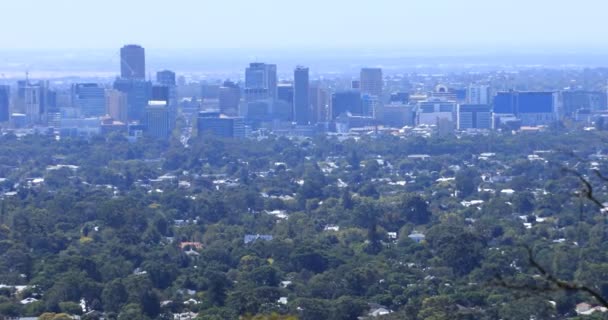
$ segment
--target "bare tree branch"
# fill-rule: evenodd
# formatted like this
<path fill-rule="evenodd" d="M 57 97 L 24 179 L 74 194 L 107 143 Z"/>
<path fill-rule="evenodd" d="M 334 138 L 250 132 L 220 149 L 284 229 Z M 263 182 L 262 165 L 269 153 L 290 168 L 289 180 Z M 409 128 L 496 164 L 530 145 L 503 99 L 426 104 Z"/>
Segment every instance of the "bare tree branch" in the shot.
<path fill-rule="evenodd" d="M 580 173 L 574 170 L 569 169 L 565 168 L 564 170 L 576 176 L 579 180 L 583 184 L 584 188 L 583 192 L 586 198 L 592 202 L 601 209 L 606 209 L 606 207 L 600 200 L 596 198 L 593 192 L 593 188 L 590 182 Z"/>
<path fill-rule="evenodd" d="M 533 266 L 541 275 L 545 281 L 545 285 L 535 286 L 525 285 L 517 285 L 509 283 L 499 274 L 495 277 L 499 286 L 509 289 L 517 290 L 535 293 L 544 293 L 560 291 L 572 291 L 585 292 L 593 297 L 604 307 L 608 308 L 608 300 L 595 290 L 594 289 L 584 285 L 559 279 L 554 275 L 548 271 L 538 262 L 534 256 L 533 251 L 530 247 L 526 246 L 525 247 L 528 253 L 528 260 L 531 266 Z"/>

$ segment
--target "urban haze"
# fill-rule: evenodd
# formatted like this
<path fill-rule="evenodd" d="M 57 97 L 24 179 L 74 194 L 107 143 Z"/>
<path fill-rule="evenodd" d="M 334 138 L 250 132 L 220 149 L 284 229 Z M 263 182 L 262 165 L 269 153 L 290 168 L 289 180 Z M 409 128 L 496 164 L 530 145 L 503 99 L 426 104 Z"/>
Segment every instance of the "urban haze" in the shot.
<path fill-rule="evenodd" d="M 608 317 L 608 87 L 607 3 L 598 0 L 426 1 L 377 0 L 237 1 L 183 0 L 7 1 L 2 2 L 0 26 L 0 320 L 224 320 L 341 320 L 604 319 Z"/>

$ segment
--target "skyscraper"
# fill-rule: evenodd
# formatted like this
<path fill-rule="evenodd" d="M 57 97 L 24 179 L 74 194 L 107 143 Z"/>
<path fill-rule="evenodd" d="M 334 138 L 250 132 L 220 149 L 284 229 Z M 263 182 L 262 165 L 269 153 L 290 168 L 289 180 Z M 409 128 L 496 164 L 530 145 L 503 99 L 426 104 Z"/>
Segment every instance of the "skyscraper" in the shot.
<path fill-rule="evenodd" d="M 324 122 L 328 121 L 329 114 L 330 96 L 327 90 L 317 84 L 311 86 L 309 92 L 311 93 L 309 94 L 311 109 L 311 120 L 313 123 Z"/>
<path fill-rule="evenodd" d="M 274 104 L 273 113 L 273 118 L 278 119 L 284 121 L 294 121 L 294 86 L 290 83 L 283 83 L 278 85 L 277 90 L 277 99 Z"/>
<path fill-rule="evenodd" d="M 299 125 L 307 125 L 311 120 L 311 112 L 309 94 L 309 69 L 298 65 L 294 71 L 294 113 L 294 121 Z"/>
<path fill-rule="evenodd" d="M 157 101 L 165 101 L 168 106 L 170 102 L 170 96 L 169 87 L 165 85 L 152 85 L 151 89 L 151 93 L 150 100 Z"/>
<path fill-rule="evenodd" d="M 138 121 L 143 124 L 145 117 L 145 110 L 151 95 L 151 83 L 143 80 L 135 79 L 116 79 L 113 86 L 117 90 L 126 94 L 127 96 L 127 117 L 128 121 Z"/>
<path fill-rule="evenodd" d="M 258 63 L 250 63 L 250 67 L 246 68 L 245 81 L 245 97 L 248 102 L 252 101 L 268 99 L 274 100 L 277 96 L 277 72 L 276 65 L 272 64 Z"/>
<path fill-rule="evenodd" d="M 238 114 L 239 105 L 241 96 L 240 88 L 237 84 L 231 81 L 225 81 L 220 88 L 219 93 L 219 108 L 221 113 L 230 115 L 234 115 Z"/>
<path fill-rule="evenodd" d="M 121 65 L 121 78 L 128 79 L 138 79 L 145 80 L 145 52 L 144 48 L 138 45 L 130 44 L 122 47 L 120 51 Z"/>
<path fill-rule="evenodd" d="M 176 122 L 178 105 L 177 87 L 176 82 L 176 77 L 175 72 L 168 70 L 158 71 L 156 77 L 157 83 L 162 86 L 167 88 L 168 100 L 167 99 L 168 104 L 169 120 L 171 130 L 173 130 Z M 155 98 L 154 88 L 153 87 L 152 98 L 153 100 L 157 100 Z"/>
<path fill-rule="evenodd" d="M 488 105 L 490 102 L 490 93 L 488 85 L 470 85 L 467 89 L 466 99 L 469 104 Z"/>
<path fill-rule="evenodd" d="M 378 68 L 362 68 L 360 74 L 360 90 L 362 94 L 367 94 L 372 95 L 378 97 L 381 101 L 383 94 L 383 78 L 382 69 Z"/>
<path fill-rule="evenodd" d="M 85 117 L 98 117 L 106 114 L 105 97 L 105 89 L 97 84 L 95 83 L 78 83 L 72 85 L 71 90 L 72 102 L 74 107 L 80 110 L 80 114 Z"/>
<path fill-rule="evenodd" d="M 175 72 L 168 70 L 164 70 L 162 71 L 158 71 L 156 75 L 156 79 L 157 83 L 168 86 L 176 86 L 176 76 Z"/>
<path fill-rule="evenodd" d="M 361 93 L 358 91 L 343 91 L 341 92 L 337 92 L 332 95 L 331 106 L 331 113 L 330 111 L 331 119 L 328 120 L 334 120 L 339 115 L 343 113 L 349 112 L 355 115 L 359 115 L 359 116 L 363 114 L 361 97 Z"/>
<path fill-rule="evenodd" d="M 169 121 L 170 121 L 168 106 L 166 101 L 154 101 L 149 101 L 149 102 L 146 108 L 146 135 L 158 139 L 166 139 L 170 136 L 171 130 Z"/>
<path fill-rule="evenodd" d="M 112 89 L 106 90 L 106 113 L 110 115 L 113 119 L 126 123 L 128 122 L 128 118 L 127 113 L 128 107 L 127 94 L 118 90 Z"/>
<path fill-rule="evenodd" d="M 40 123 L 43 118 L 44 112 L 44 105 L 42 102 L 43 92 L 41 84 L 32 84 L 27 80 L 18 81 L 17 93 L 16 110 L 25 114 L 26 124 Z"/>
<path fill-rule="evenodd" d="M 10 86 L 6 85 L 0 85 L 0 122 L 4 122 L 9 121 L 9 117 L 10 111 L 9 112 L 10 103 L 9 105 L 10 99 Z"/>
<path fill-rule="evenodd" d="M 372 117 L 378 120 L 382 120 L 382 109 L 379 100 L 377 96 L 367 94 L 363 94 L 361 98 L 362 106 L 362 115 L 365 116 Z"/>

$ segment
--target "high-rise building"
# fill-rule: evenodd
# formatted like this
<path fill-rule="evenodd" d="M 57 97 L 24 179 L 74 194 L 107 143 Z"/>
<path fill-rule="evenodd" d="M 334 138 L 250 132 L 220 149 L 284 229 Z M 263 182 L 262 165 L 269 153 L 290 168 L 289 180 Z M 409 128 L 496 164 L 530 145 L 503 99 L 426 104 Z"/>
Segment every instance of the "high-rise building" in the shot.
<path fill-rule="evenodd" d="M 328 121 L 329 116 L 330 96 L 327 90 L 323 88 L 318 85 L 312 85 L 309 90 L 310 94 L 310 102 L 312 111 L 311 116 L 312 116 L 311 120 L 313 123 L 326 122 Z"/>
<path fill-rule="evenodd" d="M 277 86 L 277 99 L 273 105 L 273 118 L 278 119 L 284 121 L 294 121 L 294 86 L 290 83 L 282 83 Z"/>
<path fill-rule="evenodd" d="M 209 133 L 216 136 L 227 138 L 245 138 L 245 128 L 243 118 L 239 117 L 228 117 L 216 112 L 200 112 L 197 121 L 197 129 L 199 137 Z"/>
<path fill-rule="evenodd" d="M 168 86 L 176 86 L 176 76 L 175 72 L 168 70 L 161 70 L 163 71 L 158 71 L 156 74 L 156 79 L 157 83 Z"/>
<path fill-rule="evenodd" d="M 362 68 L 360 74 L 360 90 L 362 94 L 366 94 L 376 96 L 381 100 L 383 96 L 383 76 L 381 68 Z"/>
<path fill-rule="evenodd" d="M 106 113 L 105 89 L 97 84 L 95 83 L 78 83 L 72 85 L 71 92 L 73 107 L 77 108 L 82 116 L 87 117 L 97 117 L 105 115 Z"/>
<path fill-rule="evenodd" d="M 277 98 L 277 72 L 276 65 L 272 64 L 258 63 L 251 63 L 247 69 L 246 67 L 245 82 L 245 98 L 247 102 L 252 101 L 269 99 L 273 100 Z"/>
<path fill-rule="evenodd" d="M 171 131 L 170 122 L 169 124 L 170 119 L 167 101 L 166 100 L 160 101 L 150 100 L 146 108 L 146 128 L 145 135 L 158 139 L 168 139 L 170 135 Z"/>
<path fill-rule="evenodd" d="M 170 99 L 169 87 L 165 85 L 152 85 L 151 89 L 151 93 L 150 100 L 153 101 L 165 101 L 167 105 L 169 105 Z"/>
<path fill-rule="evenodd" d="M 152 85 L 151 96 L 151 101 L 165 101 L 167 105 L 167 111 L 169 114 L 169 127 L 171 131 L 174 129 L 177 116 L 177 108 L 176 104 L 172 103 L 172 89 L 176 88 L 167 85 L 158 84 Z"/>
<path fill-rule="evenodd" d="M 121 65 L 121 78 L 128 79 L 136 79 L 145 80 L 145 52 L 144 48 L 138 45 L 130 44 L 122 47 L 120 51 Z"/>
<path fill-rule="evenodd" d="M 239 110 L 239 106 L 241 97 L 240 87 L 235 83 L 231 81 L 225 81 L 220 88 L 219 93 L 219 109 L 222 114 L 233 115 L 237 115 Z"/>
<path fill-rule="evenodd" d="M 45 124 L 47 119 L 46 115 L 49 110 L 56 111 L 57 96 L 55 92 L 49 89 L 48 81 L 40 81 L 36 83 L 31 83 L 28 80 L 18 81 L 17 98 L 15 105 L 15 111 L 26 114 L 26 120 L 28 124 Z"/>
<path fill-rule="evenodd" d="M 145 110 L 151 95 L 151 83 L 147 81 L 135 79 L 116 79 L 114 83 L 114 89 L 127 94 L 127 118 L 129 122 L 134 121 L 138 121 L 142 124 L 145 120 Z"/>
<path fill-rule="evenodd" d="M 26 120 L 28 124 L 40 123 L 44 117 L 44 106 L 41 98 L 43 94 L 42 86 L 36 85 L 31 85 L 28 83 L 22 87 L 23 93 L 23 106 L 26 116 Z"/>
<path fill-rule="evenodd" d="M 112 119 L 117 120 L 124 123 L 128 123 L 128 117 L 127 113 L 128 111 L 128 107 L 127 94 L 118 90 L 112 89 L 108 89 L 105 94 L 106 100 L 106 112 Z"/>
<path fill-rule="evenodd" d="M 467 104 L 485 105 L 489 105 L 490 101 L 490 87 L 487 85 L 470 85 L 467 89 L 466 98 Z"/>
<path fill-rule="evenodd" d="M 355 115 L 363 115 L 361 96 L 361 93 L 358 91 L 341 91 L 333 94 L 331 102 L 330 111 L 331 120 L 335 120 L 338 115 L 349 112 Z"/>
<path fill-rule="evenodd" d="M 176 76 L 175 72 L 168 70 L 158 71 L 156 76 L 156 80 L 158 84 L 166 86 L 169 88 L 169 104 L 171 108 L 177 110 L 178 102 Z"/>
<path fill-rule="evenodd" d="M 365 116 L 372 117 L 377 120 L 382 120 L 381 104 L 377 96 L 367 94 L 363 94 L 361 98 L 362 108 L 362 115 Z"/>
<path fill-rule="evenodd" d="M 309 69 L 298 65 L 294 71 L 294 99 L 293 105 L 294 109 L 293 116 L 295 122 L 299 125 L 307 125 L 311 120 L 311 111 L 309 95 Z"/>
<path fill-rule="evenodd" d="M 457 127 L 459 130 L 474 129 L 492 129 L 492 117 L 491 108 L 489 105 L 471 104 L 463 104 L 458 106 L 457 119 Z"/>
<path fill-rule="evenodd" d="M 0 85 L 0 122 L 5 122 L 9 121 L 10 112 L 9 107 L 10 109 L 10 86 L 6 85 Z"/>

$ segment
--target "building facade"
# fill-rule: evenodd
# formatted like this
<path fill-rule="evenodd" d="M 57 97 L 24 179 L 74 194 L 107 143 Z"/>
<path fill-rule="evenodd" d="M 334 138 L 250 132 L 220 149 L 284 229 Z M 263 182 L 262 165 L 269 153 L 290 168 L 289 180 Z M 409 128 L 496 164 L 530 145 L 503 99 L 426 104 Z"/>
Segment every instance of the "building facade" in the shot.
<path fill-rule="evenodd" d="M 168 139 L 171 133 L 170 118 L 167 101 L 165 100 L 161 101 L 155 100 L 150 100 L 146 108 L 146 121 L 145 123 L 146 127 L 145 134 L 150 137 L 157 139 Z"/>
<path fill-rule="evenodd" d="M 362 68 L 360 74 L 360 90 L 362 94 L 366 94 L 376 96 L 381 100 L 383 96 L 383 76 L 381 68 Z"/>
<path fill-rule="evenodd" d="M 108 89 L 105 94 L 106 100 L 106 112 L 112 119 L 120 121 L 124 123 L 128 123 L 127 107 L 128 109 L 127 94 L 117 90 L 113 89 Z"/>
<path fill-rule="evenodd" d="M 0 122 L 5 122 L 9 121 L 10 117 L 10 86 L 6 85 L 0 85 Z"/>
<path fill-rule="evenodd" d="M 337 92 L 332 95 L 330 110 L 331 119 L 328 120 L 333 120 L 339 115 L 343 113 L 349 112 L 354 115 L 363 115 L 361 96 L 361 92 L 352 90 L 354 91 L 345 91 Z"/>
<path fill-rule="evenodd" d="M 272 64 L 258 63 L 252 63 L 246 68 L 245 77 L 245 97 L 246 101 L 253 101 L 269 99 L 273 100 L 277 98 L 277 72 L 276 65 Z"/>
<path fill-rule="evenodd" d="M 457 127 L 459 130 L 476 129 L 492 129 L 493 123 L 492 114 L 490 105 L 468 104 L 458 105 L 457 123 Z"/>
<path fill-rule="evenodd" d="M 311 112 L 309 92 L 310 88 L 309 83 L 309 69 L 298 65 L 294 71 L 294 83 L 293 112 L 293 120 L 299 125 L 306 125 L 310 123 L 311 119 Z"/>
<path fill-rule="evenodd" d="M 523 126 L 530 126 L 547 125 L 558 120 L 560 109 L 559 94 L 555 92 L 526 92 L 511 91 L 507 92 L 500 92 L 494 97 L 493 104 L 493 110 L 494 114 L 511 114 L 520 119 Z"/>
<path fill-rule="evenodd" d="M 121 70 L 121 78 L 128 79 L 136 79 L 145 80 L 145 49 L 138 45 L 132 44 L 123 46 L 120 50 Z"/>
<path fill-rule="evenodd" d="M 78 83 L 71 86 L 71 94 L 73 107 L 77 109 L 83 117 L 99 117 L 105 115 L 106 113 L 105 89 L 97 84 L 95 83 Z"/>
<path fill-rule="evenodd" d="M 239 86 L 235 83 L 231 81 L 225 81 L 219 90 L 219 109 L 221 113 L 234 116 L 238 114 L 241 97 L 241 90 Z"/>
<path fill-rule="evenodd" d="M 243 118 L 239 117 L 229 117 L 216 112 L 200 112 L 198 116 L 197 123 L 198 136 L 203 136 L 208 133 L 218 137 L 229 138 L 245 138 L 245 128 Z"/>
<path fill-rule="evenodd" d="M 127 96 L 127 119 L 129 122 L 136 121 L 143 123 L 145 120 L 145 110 L 150 99 L 152 84 L 147 81 L 135 79 L 116 79 L 113 85 L 114 89 L 126 94 Z"/>
<path fill-rule="evenodd" d="M 466 98 L 467 104 L 482 105 L 490 105 L 490 87 L 487 85 L 470 85 L 467 89 Z"/>

